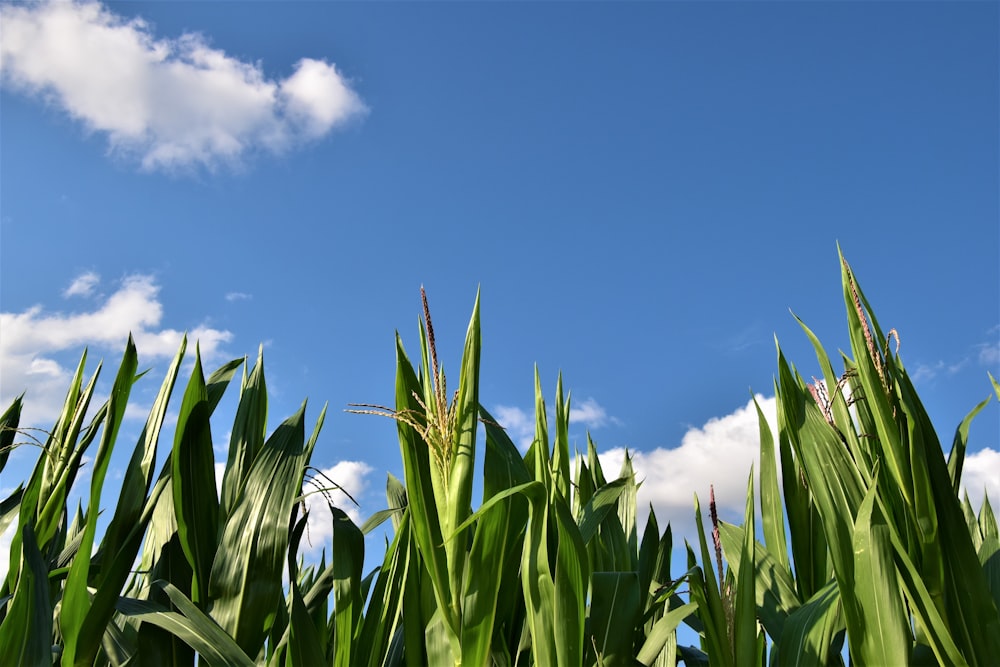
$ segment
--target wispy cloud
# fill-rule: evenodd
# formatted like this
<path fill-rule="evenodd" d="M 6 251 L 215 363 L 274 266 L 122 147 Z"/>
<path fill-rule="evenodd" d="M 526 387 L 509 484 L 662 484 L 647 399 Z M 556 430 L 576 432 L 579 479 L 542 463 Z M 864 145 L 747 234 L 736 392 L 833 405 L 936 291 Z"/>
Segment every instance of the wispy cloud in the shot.
<path fill-rule="evenodd" d="M 63 292 L 63 296 L 67 298 L 75 296 L 91 296 L 95 287 L 100 281 L 100 276 L 94 272 L 86 272 L 74 279 L 68 288 Z"/>
<path fill-rule="evenodd" d="M 522 451 L 526 451 L 530 446 L 534 437 L 535 423 L 534 417 L 519 407 L 499 405 L 492 410 L 492 415 L 504 429 L 509 437 Z"/>
<path fill-rule="evenodd" d="M 595 429 L 605 425 L 610 420 L 604 408 L 593 398 L 587 398 L 581 402 L 579 406 L 571 406 L 569 418 L 571 424 L 581 424 L 590 429 Z"/>
<path fill-rule="evenodd" d="M 917 364 L 912 373 L 911 379 L 916 384 L 928 382 L 943 374 L 949 375 L 953 375 L 958 372 L 967 365 L 969 360 L 967 358 L 956 362 L 948 363 L 942 360 L 929 364 L 925 363 Z"/>
<path fill-rule="evenodd" d="M 742 352 L 750 347 L 769 342 L 768 336 L 763 333 L 760 324 L 756 322 L 747 326 L 740 330 L 730 332 L 717 343 L 717 346 L 724 351 L 730 353 L 737 353 Z"/>
<path fill-rule="evenodd" d="M 911 378 L 916 384 L 927 383 L 942 375 L 953 375 L 972 363 L 978 363 L 981 367 L 994 368 L 1000 365 L 1000 326 L 995 326 L 987 332 L 988 340 L 975 345 L 961 359 L 939 360 L 929 363 L 925 362 L 915 364 L 910 371 Z"/>
<path fill-rule="evenodd" d="M 247 293 L 239 292 L 230 292 L 225 295 L 225 299 L 230 302 L 243 301 L 252 299 L 252 295 Z"/>
<path fill-rule="evenodd" d="M 111 153 L 137 160 L 144 170 L 174 170 L 201 166 L 212 169 L 221 164 L 238 165 L 246 154 L 261 150 L 277 153 L 327 134 L 331 129 L 365 112 L 366 107 L 334 64 L 309 58 L 298 60 L 291 75 L 279 80 L 267 78 L 260 64 L 241 61 L 212 46 L 204 35 L 188 32 L 176 38 L 158 38 L 143 19 L 125 19 L 97 2 L 47 2 L 5 6 L 0 39 L 3 84 L 37 96 L 83 123 L 87 130 L 106 135 Z"/>
<path fill-rule="evenodd" d="M 109 296 L 90 310 L 70 313 L 49 312 L 38 304 L 22 312 L 0 312 L 0 379 L 0 404 L 7 406 L 16 395 L 28 390 L 23 423 L 34 425 L 47 422 L 58 416 L 72 370 L 62 365 L 61 358 L 68 353 L 79 354 L 85 345 L 120 352 L 131 332 L 143 360 L 169 358 L 176 353 L 184 332 L 162 327 L 163 307 L 159 297 L 160 287 L 152 276 L 136 274 L 124 278 Z M 220 353 L 221 346 L 232 338 L 231 332 L 200 325 L 190 331 L 189 340 L 198 341 L 203 359 L 213 359 Z M 99 284 L 95 274 L 88 273 L 73 279 L 64 294 L 85 285 L 90 292 Z"/>
<path fill-rule="evenodd" d="M 984 343 L 978 346 L 978 359 L 979 363 L 985 366 L 995 366 L 1000 365 L 1000 341 L 993 341 L 988 343 Z"/>
<path fill-rule="evenodd" d="M 522 451 L 526 451 L 530 446 L 534 438 L 535 428 L 535 418 L 533 413 L 518 407 L 499 405 L 492 410 L 492 415 L 505 430 L 510 438 Z M 570 413 L 570 424 L 583 426 L 589 430 L 594 430 L 610 423 L 619 425 L 620 421 L 616 418 L 608 415 L 604 407 L 599 404 L 594 398 L 587 398 L 575 407 L 571 400 Z M 550 423 L 553 416 L 550 411 L 548 416 Z"/>

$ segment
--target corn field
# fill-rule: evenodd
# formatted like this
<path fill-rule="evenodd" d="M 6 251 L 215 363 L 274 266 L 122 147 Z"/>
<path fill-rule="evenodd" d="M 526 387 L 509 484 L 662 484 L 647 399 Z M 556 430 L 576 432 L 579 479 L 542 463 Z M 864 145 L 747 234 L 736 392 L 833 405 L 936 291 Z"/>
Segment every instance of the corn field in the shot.
<path fill-rule="evenodd" d="M 644 526 L 637 525 L 637 478 L 628 455 L 619 471 L 604 471 L 590 437 L 585 453 L 569 450 L 569 399 L 557 380 L 551 417 L 536 370 L 534 442 L 523 455 L 480 402 L 480 308 L 476 297 L 454 393 L 448 391 L 425 298 L 418 355 L 411 358 L 396 335 L 395 406 L 351 405 L 349 410 L 395 420 L 405 479 L 387 476 L 386 507 L 358 526 L 342 508 L 332 507 L 333 533 L 323 561 L 306 564 L 299 548 L 306 526 L 304 494 L 312 491 L 310 462 L 327 410 L 307 421 L 305 405 L 270 431 L 263 358 L 234 360 L 206 375 L 198 350 L 183 390 L 176 388 L 188 345 L 180 345 L 136 443 L 122 443 L 119 433 L 138 373 L 137 349 L 129 340 L 105 404 L 92 406 L 100 366 L 87 376 L 87 354 L 81 359 L 56 424 L 44 432 L 20 424 L 21 397 L 0 416 L 0 471 L 14 447 L 38 445 L 38 458 L 31 475 L 0 503 L 0 530 L 13 529 L 8 575 L 0 586 L 0 659 L 5 664 L 40 665 L 482 665 L 740 665 L 996 665 L 1000 660 L 1000 538 L 988 497 L 977 511 L 959 491 L 970 422 L 990 398 L 975 406 L 956 430 L 947 455 L 895 349 L 898 335 L 881 329 L 848 264 L 840 258 L 850 351 L 834 362 L 804 323 L 824 378 L 807 383 L 778 348 L 776 377 L 777 433 L 760 414 L 760 470 L 749 470 L 744 524 L 721 523 L 710 498 L 707 518 L 695 497 L 698 541 L 684 546 L 686 571 L 670 571 L 674 547 L 670 525 L 651 511 Z M 100 507 L 113 450 L 133 446 L 114 507 Z M 382 565 L 365 573 L 365 534 L 390 524 Z M 231 433 L 221 490 L 216 491 L 212 423 Z M 226 391 L 239 393 L 234 417 L 215 414 Z M 177 418 L 172 433 L 164 427 L 169 409 Z M 87 455 L 87 489 L 78 479 Z M 70 489 L 84 500 L 70 507 Z"/>

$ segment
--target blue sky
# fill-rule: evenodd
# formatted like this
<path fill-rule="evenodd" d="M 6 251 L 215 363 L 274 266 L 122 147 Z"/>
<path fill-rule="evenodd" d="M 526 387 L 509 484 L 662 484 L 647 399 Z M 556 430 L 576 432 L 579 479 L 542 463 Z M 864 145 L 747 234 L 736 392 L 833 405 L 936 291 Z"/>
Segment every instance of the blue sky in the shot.
<path fill-rule="evenodd" d="M 426 285 L 445 369 L 455 369 L 476 291 L 481 286 L 483 318 L 482 401 L 521 442 L 532 405 L 535 363 L 550 401 L 560 369 L 576 409 L 571 437 L 582 448 L 588 429 L 613 468 L 628 446 L 646 483 L 640 496 L 683 533 L 691 529 L 693 493 L 706 499 L 711 482 L 722 506 L 738 518 L 756 445 L 751 390 L 773 412 L 774 335 L 804 375 L 818 374 L 811 349 L 788 309 L 802 317 L 832 352 L 847 346 L 837 252 L 839 241 L 884 327 L 898 329 L 904 359 L 946 444 L 965 412 L 991 393 L 987 371 L 1000 378 L 999 5 L 990 2 L 792 3 L 429 3 L 128 2 L 103 4 L 3 4 L 0 85 L 0 396 L 4 406 L 25 389 L 29 423 L 49 427 L 83 347 L 114 369 L 130 330 L 137 336 L 141 364 L 155 369 L 135 392 L 138 409 L 148 406 L 184 330 L 199 340 L 210 367 L 264 349 L 274 426 L 308 396 L 312 418 L 327 401 L 331 409 L 313 461 L 358 495 L 361 517 L 383 508 L 385 472 L 401 474 L 392 422 L 342 412 L 349 402 L 392 403 L 395 329 L 415 354 L 420 285 Z M 974 421 L 966 475 L 974 498 L 986 484 L 1000 498 L 1000 413 L 995 402 Z M 26 475 L 38 451 L 22 447 L 0 478 L 4 490 Z M 223 452 L 228 424 L 220 419 L 215 435 Z M 123 433 L 121 468 L 131 449 Z"/>

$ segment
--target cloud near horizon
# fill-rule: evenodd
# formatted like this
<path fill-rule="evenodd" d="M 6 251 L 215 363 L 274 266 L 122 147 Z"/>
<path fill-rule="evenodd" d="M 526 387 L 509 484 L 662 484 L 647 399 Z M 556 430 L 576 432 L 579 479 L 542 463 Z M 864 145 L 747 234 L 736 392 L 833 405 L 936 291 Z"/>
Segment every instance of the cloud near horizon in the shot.
<path fill-rule="evenodd" d="M 628 450 L 638 480 L 642 483 L 637 496 L 637 519 L 639 530 L 643 530 L 652 504 L 661 533 L 670 522 L 676 546 L 684 539 L 696 539 L 694 516 L 694 495 L 698 496 L 703 509 L 703 517 L 707 517 L 710 487 L 714 487 L 715 495 L 721 518 L 741 522 L 745 506 L 748 477 L 753 464 L 755 475 L 759 467 L 759 427 L 756 409 L 752 400 L 728 415 L 711 419 L 702 426 L 690 428 L 675 447 L 660 447 L 650 450 Z M 616 477 L 624 461 L 626 448 L 618 447 L 600 453 L 602 468 L 609 479 Z M 756 399 L 772 430 L 776 434 L 776 403 L 774 398 L 757 395 Z"/>
<path fill-rule="evenodd" d="M 333 63 L 304 57 L 295 64 L 293 73 L 282 80 L 268 79 L 259 63 L 243 62 L 210 45 L 206 36 L 188 32 L 176 38 L 155 38 L 151 25 L 140 18 L 127 20 L 97 2 L 49 2 L 5 6 L 0 35 L 0 81 L 6 86 L 40 98 L 82 123 L 88 131 L 106 135 L 110 153 L 137 160 L 143 170 L 179 170 L 202 167 L 212 170 L 220 164 L 238 166 L 245 156 L 261 150 L 278 155 L 296 146 L 323 137 L 335 127 L 367 112 L 365 105 Z"/>
<path fill-rule="evenodd" d="M 368 476 L 373 472 L 373 467 L 362 461 L 339 461 L 334 465 L 321 470 L 321 474 L 312 474 L 302 489 L 306 495 L 306 505 L 309 512 L 308 533 L 304 535 L 301 547 L 304 552 L 315 552 L 324 548 L 329 550 L 333 534 L 332 514 L 329 508 L 329 503 L 345 512 L 359 528 L 372 512 L 370 508 L 360 509 L 350 498 L 362 503 L 362 496 L 369 486 Z M 339 488 L 331 488 L 331 484 L 335 484 Z M 321 493 L 316 491 L 321 488 L 325 490 Z"/>
<path fill-rule="evenodd" d="M 110 295 L 101 299 L 90 310 L 68 313 L 47 311 L 39 304 L 20 312 L 0 312 L 0 379 L 0 403 L 6 406 L 22 392 L 27 391 L 29 400 L 25 401 L 22 425 L 47 425 L 58 416 L 74 369 L 62 364 L 71 363 L 75 365 L 84 346 L 98 347 L 120 354 L 131 332 L 142 362 L 169 358 L 177 353 L 184 331 L 161 327 L 163 307 L 159 297 L 160 287 L 151 275 L 135 274 L 123 278 Z M 203 359 L 210 360 L 221 355 L 221 346 L 232 339 L 232 333 L 200 324 L 188 332 L 190 346 L 197 342 Z M 66 297 L 92 294 L 101 282 L 97 274 L 90 272 L 77 276 L 63 293 Z M 77 355 L 67 363 L 67 355 Z"/>
<path fill-rule="evenodd" d="M 670 522 L 676 545 L 697 539 L 694 517 L 694 494 L 698 495 L 704 519 L 707 523 L 710 488 L 714 487 L 715 496 L 721 519 L 735 523 L 742 523 L 745 508 L 748 477 L 753 464 L 757 512 L 759 517 L 759 427 L 756 409 L 751 401 L 730 414 L 709 420 L 702 426 L 689 429 L 676 447 L 660 447 L 650 450 L 628 450 L 637 477 L 642 483 L 637 495 L 637 524 L 640 531 L 644 528 L 651 505 L 654 509 L 661 533 Z M 980 509 L 985 493 L 996 502 L 1000 495 L 1000 452 L 987 447 L 967 454 L 962 474 L 962 493 L 967 492 L 976 511 Z M 609 480 L 617 476 L 624 462 L 625 448 L 619 447 L 599 453 L 605 475 Z M 777 448 L 776 398 L 757 395 L 756 399 L 768 422 Z"/>

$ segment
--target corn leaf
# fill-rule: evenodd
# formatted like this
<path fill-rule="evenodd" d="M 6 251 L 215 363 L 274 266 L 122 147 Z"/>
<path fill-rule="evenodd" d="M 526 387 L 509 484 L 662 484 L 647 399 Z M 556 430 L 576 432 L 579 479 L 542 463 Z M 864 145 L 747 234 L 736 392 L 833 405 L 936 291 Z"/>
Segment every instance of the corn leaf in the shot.
<path fill-rule="evenodd" d="M 122 614 L 163 629 L 186 643 L 208 664 L 214 667 L 252 667 L 256 664 L 215 621 L 203 612 L 177 588 L 166 582 L 161 581 L 156 584 L 177 608 L 177 612 L 169 611 L 164 607 L 152 602 L 121 597 L 116 607 Z"/>
<path fill-rule="evenodd" d="M 773 557 L 770 550 L 755 542 L 754 549 L 756 582 L 755 587 L 758 618 L 767 632 L 777 644 L 782 640 L 783 629 L 788 616 L 801 606 L 792 577 Z M 743 545 L 746 538 L 744 528 L 720 521 L 720 536 L 724 553 L 731 569 L 736 573 L 737 577 L 742 576 L 742 557 Z"/>
<path fill-rule="evenodd" d="M 333 518 L 333 550 L 332 555 L 333 579 L 333 590 L 335 614 L 334 664 L 338 667 L 349 667 L 357 662 L 359 657 L 356 651 L 356 640 L 360 630 L 360 623 L 363 601 L 360 584 L 364 559 L 364 538 L 362 533 L 342 510 L 336 507 L 330 507 Z"/>
<path fill-rule="evenodd" d="M 864 664 L 889 664 L 907 654 L 911 641 L 908 618 L 895 574 L 891 541 L 885 520 L 875 503 L 877 487 L 873 486 L 866 495 L 859 510 L 855 524 L 854 541 L 856 589 L 863 627 L 861 632 L 852 634 L 851 654 Z"/>
<path fill-rule="evenodd" d="M 232 636 L 247 655 L 257 655 L 277 615 L 277 609 L 283 601 L 282 576 L 288 543 L 292 507 L 300 496 L 304 473 L 325 417 L 325 406 L 318 419 L 310 439 L 305 441 L 304 426 L 305 402 L 297 412 L 282 423 L 267 440 L 248 471 L 245 485 L 226 524 L 212 566 L 209 588 L 211 616 Z"/>
<path fill-rule="evenodd" d="M 733 655 L 737 664 L 759 664 L 758 656 L 756 600 L 756 583 L 754 501 L 754 478 L 752 465 L 748 485 L 744 524 L 745 535 L 740 552 L 740 561 L 743 567 L 735 576 L 736 583 L 733 607 Z"/>
<path fill-rule="evenodd" d="M 975 406 L 963 419 L 956 430 L 947 464 L 952 483 L 954 494 L 958 495 L 960 490 L 962 473 L 967 445 L 969 429 L 973 418 L 989 403 L 991 397 L 988 397 Z"/>
<path fill-rule="evenodd" d="M 829 665 L 831 658 L 841 650 L 835 644 L 836 637 L 846 627 L 842 612 L 840 591 L 836 580 L 832 580 L 807 601 L 789 614 L 783 626 L 780 640 L 776 640 L 775 652 L 777 664 L 794 666 L 802 664 L 821 665 Z"/>
<path fill-rule="evenodd" d="M 0 624 L 0 653 L 11 665 L 52 665 L 53 614 L 50 600 L 46 565 L 38 548 L 31 524 L 25 524 L 21 530 L 20 553 L 24 563 L 5 617 Z"/>
<path fill-rule="evenodd" d="M 192 570 L 191 599 L 196 604 L 207 606 L 209 580 L 218 537 L 218 502 L 214 472 L 214 458 L 210 422 L 211 409 L 199 351 L 196 347 L 195 364 L 178 415 L 172 461 L 171 480 L 179 543 Z"/>
<path fill-rule="evenodd" d="M 757 412 L 760 443 L 759 451 L 760 461 L 760 502 L 763 534 L 767 551 L 778 565 L 790 574 L 791 570 L 785 533 L 785 523 L 780 490 L 778 484 L 777 464 L 773 437 L 770 427 L 762 410 L 754 396 L 753 401 Z"/>
<path fill-rule="evenodd" d="M 625 664 L 632 658 L 633 648 L 633 635 L 629 629 L 636 627 L 639 623 L 642 611 L 638 576 L 636 572 L 595 572 L 591 579 L 591 602 L 590 625 L 591 645 L 595 651 L 598 662 L 609 665 Z"/>
<path fill-rule="evenodd" d="M 103 632 L 103 623 L 90 635 L 81 635 L 81 630 L 92 605 L 88 591 L 88 579 L 90 572 L 90 559 L 97 526 L 97 520 L 103 486 L 117 434 L 122 422 L 137 367 L 137 356 L 135 346 L 130 336 L 106 406 L 104 428 L 91 475 L 91 487 L 86 521 L 77 555 L 73 560 L 64 587 L 60 615 L 60 629 L 63 639 L 63 660 L 65 664 L 91 664 L 97 652 Z M 110 615 L 100 608 L 97 613 L 104 617 Z M 78 648 L 78 642 L 81 638 L 83 643 Z"/>
<path fill-rule="evenodd" d="M 263 346 L 260 345 L 256 362 L 248 377 L 242 382 L 240 398 L 229 444 L 229 451 L 224 472 L 221 490 L 220 509 L 221 520 L 224 524 L 228 516 L 232 513 L 239 495 L 245 485 L 252 463 L 263 446 L 266 438 L 268 403 L 263 361 Z"/>
<path fill-rule="evenodd" d="M 151 512 L 145 512 L 148 492 L 152 479 L 160 431 L 186 345 L 186 337 L 168 369 L 164 380 L 126 470 L 114 515 L 105 532 L 99 553 L 94 558 L 96 571 L 91 575 L 91 584 L 95 590 L 88 613 L 81 626 L 81 661 L 90 664 L 94 659 L 100 646 L 105 643 L 101 637 L 105 629 L 114 627 L 111 620 L 115 610 L 114 606 L 134 564 Z"/>

